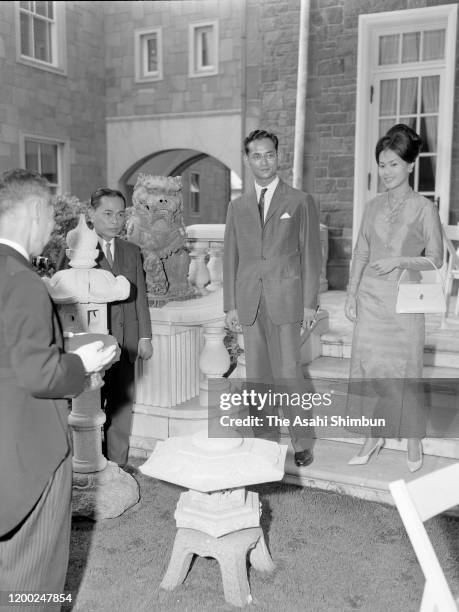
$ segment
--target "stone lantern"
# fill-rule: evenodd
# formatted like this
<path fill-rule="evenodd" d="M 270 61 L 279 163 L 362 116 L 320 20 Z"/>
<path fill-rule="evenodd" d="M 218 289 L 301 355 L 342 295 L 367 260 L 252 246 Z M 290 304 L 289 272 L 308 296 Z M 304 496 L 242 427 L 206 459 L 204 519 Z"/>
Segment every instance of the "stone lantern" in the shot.
<path fill-rule="evenodd" d="M 206 430 L 190 436 L 181 436 L 158 442 L 150 458 L 139 469 L 145 474 L 191 489 L 181 494 L 175 513 L 177 532 L 169 565 L 161 584 L 162 589 L 172 590 L 185 580 L 194 554 L 216 558 L 220 565 L 226 602 L 241 607 L 252 602 L 247 575 L 247 552 L 254 569 L 263 572 L 270 572 L 275 569 L 260 526 L 261 506 L 256 492 L 246 491 L 248 485 L 281 480 L 284 474 L 284 466 L 287 446 L 261 439 L 236 437 L 228 438 L 209 438 Z"/>
<path fill-rule="evenodd" d="M 68 247 L 67 252 L 70 268 L 56 272 L 51 279 L 45 279 L 50 295 L 57 306 L 63 329 L 67 350 L 71 351 L 82 344 L 101 339 L 105 342 L 116 342 L 115 338 L 108 335 L 107 320 L 107 303 L 126 299 L 130 291 L 130 282 L 121 275 L 116 277 L 110 272 L 94 267 L 99 253 L 97 233 L 87 227 L 84 215 L 80 215 L 78 226 L 68 233 L 66 239 Z M 138 486 L 134 479 L 102 455 L 101 438 L 101 428 L 106 418 L 101 408 L 100 388 L 103 384 L 102 376 L 98 373 L 90 376 L 86 390 L 72 400 L 72 409 L 69 419 L 73 437 L 74 453 L 73 457 L 74 487 L 76 493 L 73 498 L 74 512 L 101 518 L 117 516 L 138 501 Z"/>

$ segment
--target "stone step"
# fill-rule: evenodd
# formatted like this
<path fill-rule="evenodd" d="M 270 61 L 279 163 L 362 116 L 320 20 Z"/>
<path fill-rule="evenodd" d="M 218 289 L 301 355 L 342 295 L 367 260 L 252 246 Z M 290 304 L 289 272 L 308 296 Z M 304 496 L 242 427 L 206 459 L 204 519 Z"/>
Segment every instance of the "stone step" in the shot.
<path fill-rule="evenodd" d="M 427 427 L 427 436 L 423 442 L 425 455 L 429 455 L 459 459 L 459 400 L 456 388 L 449 382 L 459 380 L 459 374 L 456 368 L 424 367 L 424 378 L 434 381 L 427 402 L 430 409 Z M 344 359 L 329 357 L 320 357 L 303 368 L 304 375 L 313 381 L 314 391 L 318 393 L 331 393 L 333 397 L 333 413 L 344 416 L 346 412 L 347 382 L 349 378 L 349 359 Z M 329 436 L 330 426 L 327 430 L 327 438 L 344 441 L 349 444 L 361 443 L 361 438 L 350 438 L 351 433 L 344 428 L 338 427 L 332 428 L 333 436 Z M 406 441 L 394 439 L 386 439 L 386 448 L 400 451 L 405 448 Z M 451 432 L 451 438 L 443 438 L 445 430 Z M 444 384 L 441 383 L 441 378 L 445 380 Z"/>
<path fill-rule="evenodd" d="M 434 367 L 459 368 L 459 338 L 454 337 L 452 338 L 443 337 L 440 339 L 432 337 L 426 336 L 426 343 L 424 349 L 424 365 Z M 322 347 L 321 354 L 325 357 L 350 358 L 351 354 L 352 334 L 348 334 L 342 335 L 338 332 L 329 331 L 321 336 L 321 343 Z"/>
<path fill-rule="evenodd" d="M 425 366 L 459 368 L 459 318 L 454 316 L 454 304 L 451 302 L 449 316 L 445 321 L 440 314 L 432 314 L 426 315 L 426 336 L 424 354 L 424 362 Z M 322 348 L 320 353 L 325 357 L 349 358 L 351 351 L 353 324 L 345 318 L 344 312 L 345 292 L 339 291 L 327 291 L 320 295 L 321 307 L 329 313 L 329 329 L 321 337 Z"/>
<path fill-rule="evenodd" d="M 292 451 L 290 447 L 286 458 L 284 481 L 293 484 L 351 495 L 363 499 L 395 505 L 388 487 L 390 482 L 400 479 L 409 481 L 454 463 L 453 459 L 436 456 L 425 456 L 422 468 L 413 474 L 409 471 L 406 462 L 406 453 L 395 450 L 383 448 L 377 457 L 373 456 L 366 465 L 356 466 L 348 466 L 348 461 L 356 452 L 356 445 L 343 442 L 324 440 L 317 440 L 314 449 L 314 461 L 310 466 L 298 468 L 294 463 Z"/>

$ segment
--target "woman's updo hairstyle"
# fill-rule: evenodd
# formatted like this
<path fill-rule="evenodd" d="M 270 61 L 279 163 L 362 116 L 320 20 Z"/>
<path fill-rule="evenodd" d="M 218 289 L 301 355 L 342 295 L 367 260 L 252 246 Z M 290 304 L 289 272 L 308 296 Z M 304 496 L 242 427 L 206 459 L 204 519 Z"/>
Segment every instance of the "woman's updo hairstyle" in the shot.
<path fill-rule="evenodd" d="M 420 137 L 415 131 L 405 124 L 397 124 L 388 130 L 386 134 L 378 140 L 375 151 L 376 162 L 379 163 L 379 157 L 382 151 L 386 150 L 390 150 L 394 152 L 407 163 L 414 163 L 416 160 L 422 148 L 422 141 Z"/>

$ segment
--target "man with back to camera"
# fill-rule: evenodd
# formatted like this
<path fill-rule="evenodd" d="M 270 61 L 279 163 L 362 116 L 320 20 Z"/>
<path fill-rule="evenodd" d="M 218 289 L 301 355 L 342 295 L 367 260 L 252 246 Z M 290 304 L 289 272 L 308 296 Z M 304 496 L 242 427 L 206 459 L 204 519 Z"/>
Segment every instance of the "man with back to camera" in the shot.
<path fill-rule="evenodd" d="M 320 227 L 315 205 L 310 195 L 290 187 L 278 177 L 278 139 L 275 134 L 262 130 L 254 130 L 244 140 L 244 162 L 250 168 L 255 181 L 244 194 L 229 204 L 225 231 L 223 273 L 224 283 L 224 309 L 226 313 L 226 324 L 232 331 L 243 331 L 248 380 L 269 382 L 278 381 L 288 382 L 288 389 L 300 391 L 304 385 L 300 359 L 300 330 L 311 325 L 317 308 L 321 262 Z M 296 465 L 305 466 L 313 462 L 312 443 L 312 429 L 289 427 Z M 284 413 L 293 423 L 295 415 L 306 416 L 299 407 L 289 406 Z M 265 423 L 262 431 L 254 434 L 270 438 L 273 432 Z"/>
<path fill-rule="evenodd" d="M 18 169 L 5 172 L 0 180 L 0 591 L 4 597 L 9 592 L 62 593 L 67 570 L 70 538 L 72 467 L 70 441 L 67 422 L 69 413 L 67 401 L 59 398 L 75 396 L 84 391 L 86 375 L 100 370 L 115 357 L 115 346 L 104 349 L 101 341 L 78 348 L 73 354 L 64 353 L 62 333 L 54 307 L 43 282 L 30 266 L 29 258 L 40 254 L 50 237 L 54 224 L 54 211 L 48 182 L 40 174 Z M 50 609 L 42 602 L 33 606 L 34 610 Z M 11 609 L 19 610 L 15 604 Z"/>
<path fill-rule="evenodd" d="M 102 406 L 106 414 L 106 421 L 104 425 L 105 443 L 104 453 L 108 459 L 122 465 L 128 462 L 129 440 L 132 422 L 132 408 L 136 357 L 146 360 L 151 358 L 153 351 L 151 341 L 152 334 L 144 271 L 139 247 L 118 237 L 124 227 L 126 202 L 121 191 L 103 187 L 96 190 L 90 197 L 89 217 L 99 238 L 99 254 L 95 265 L 117 275 L 123 275 L 130 281 L 131 289 L 128 299 L 107 304 L 108 332 L 115 337 L 121 348 L 120 360 L 105 373 L 104 384 L 101 390 Z M 57 269 L 65 268 L 69 262 L 63 255 Z"/>

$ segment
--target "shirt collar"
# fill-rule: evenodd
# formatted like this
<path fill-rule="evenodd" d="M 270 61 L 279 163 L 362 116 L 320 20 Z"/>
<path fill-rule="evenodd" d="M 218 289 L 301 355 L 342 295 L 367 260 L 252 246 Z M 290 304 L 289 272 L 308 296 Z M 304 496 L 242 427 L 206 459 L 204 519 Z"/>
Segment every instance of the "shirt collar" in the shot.
<path fill-rule="evenodd" d="M 270 195 L 273 193 L 277 186 L 279 182 L 279 178 L 277 175 L 269 184 L 263 187 L 261 186 L 256 182 L 255 183 L 255 187 L 257 198 L 257 200 L 259 200 L 261 193 L 262 189 L 267 189 L 266 195 Z"/>
<path fill-rule="evenodd" d="M 12 248 L 18 252 L 25 257 L 25 259 L 29 261 L 30 259 L 29 255 L 25 249 L 22 245 L 14 241 L 4 238 L 0 238 L 0 243 L 8 246 Z"/>

